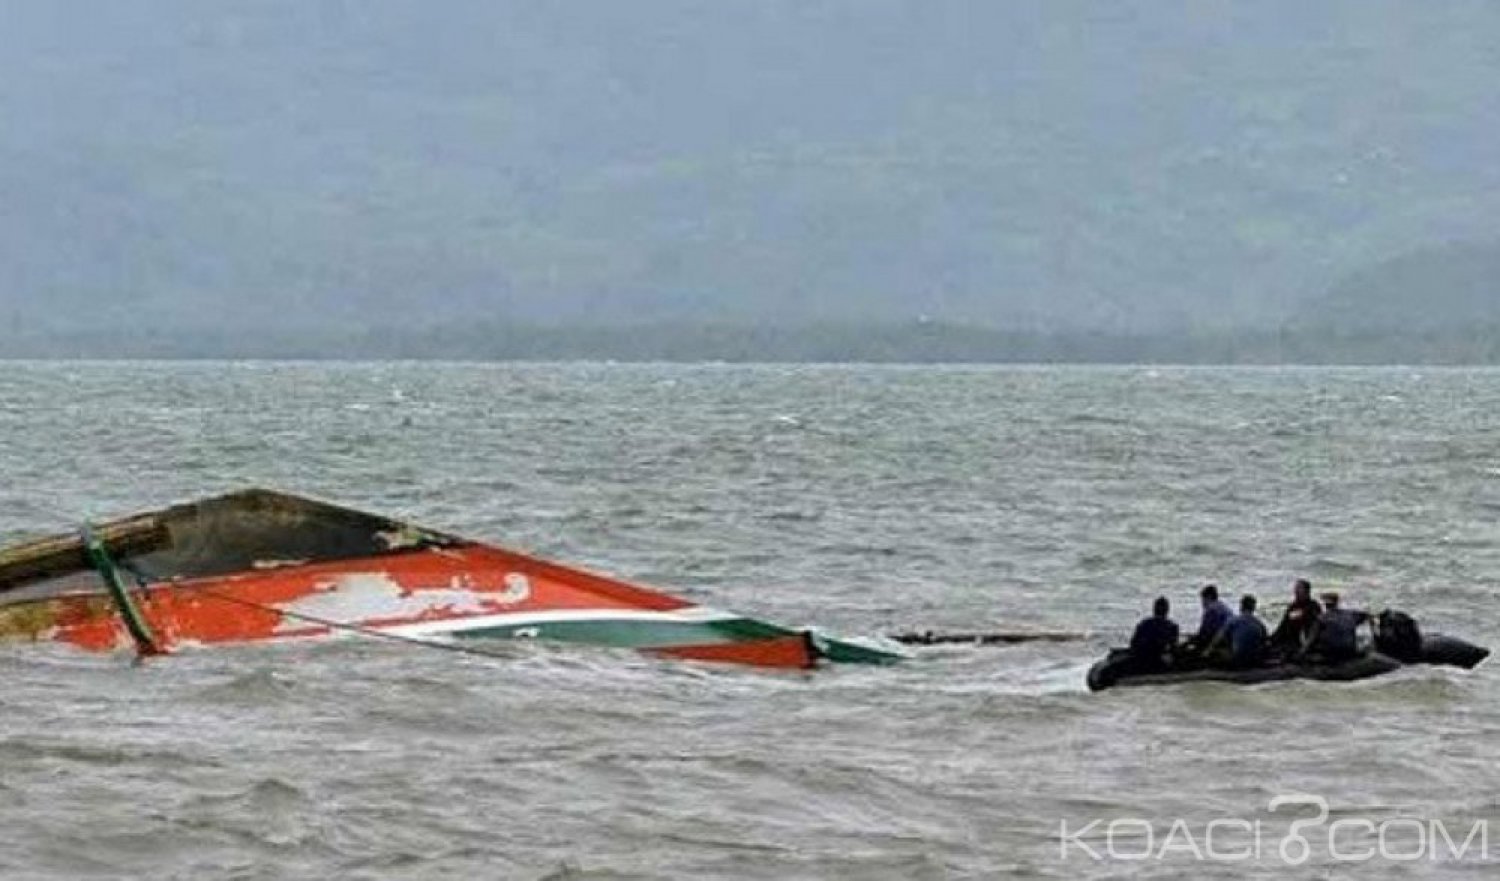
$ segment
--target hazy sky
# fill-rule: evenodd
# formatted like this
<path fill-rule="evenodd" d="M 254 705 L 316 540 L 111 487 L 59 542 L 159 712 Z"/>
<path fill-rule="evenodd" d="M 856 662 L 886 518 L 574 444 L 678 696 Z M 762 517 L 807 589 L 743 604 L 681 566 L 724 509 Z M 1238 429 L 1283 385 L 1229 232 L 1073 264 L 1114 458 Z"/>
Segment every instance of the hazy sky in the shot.
<path fill-rule="evenodd" d="M 924 316 L 1002 326 L 1149 327 L 1261 320 L 1291 313 L 1350 273 L 1404 252 L 1454 240 L 1493 239 L 1500 200 L 1500 5 L 1492 2 L 1007 2 L 750 0 L 549 2 L 6 2 L 0 3 L 0 318 L 24 333 L 97 326 L 436 324 L 481 318 L 559 321 L 885 319 Z"/>

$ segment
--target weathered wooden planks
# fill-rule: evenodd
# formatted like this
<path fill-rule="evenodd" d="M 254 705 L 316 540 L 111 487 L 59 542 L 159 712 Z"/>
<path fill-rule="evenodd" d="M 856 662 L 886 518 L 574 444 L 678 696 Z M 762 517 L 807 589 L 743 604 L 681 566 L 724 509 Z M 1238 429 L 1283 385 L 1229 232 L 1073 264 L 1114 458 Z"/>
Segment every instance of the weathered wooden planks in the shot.
<path fill-rule="evenodd" d="M 0 549 L 0 592 L 48 578 L 90 569 L 91 565 L 82 540 L 78 535 L 59 535 Z M 145 514 L 98 526 L 94 532 L 113 555 L 122 556 L 147 553 L 166 546 L 170 541 L 170 533 L 156 514 Z"/>

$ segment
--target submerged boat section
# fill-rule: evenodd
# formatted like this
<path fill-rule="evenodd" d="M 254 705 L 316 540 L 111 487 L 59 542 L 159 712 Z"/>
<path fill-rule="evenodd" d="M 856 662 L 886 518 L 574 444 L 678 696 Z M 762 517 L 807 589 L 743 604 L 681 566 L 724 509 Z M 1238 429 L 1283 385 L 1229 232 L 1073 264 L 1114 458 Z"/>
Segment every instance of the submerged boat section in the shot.
<path fill-rule="evenodd" d="M 821 660 L 882 664 L 899 659 L 897 654 L 702 606 L 652 589 L 500 547 L 313 500 L 266 490 L 249 490 L 101 524 L 91 531 L 107 555 L 102 564 L 82 536 L 53 536 L 0 550 L 0 638 L 59 641 L 90 650 L 112 650 L 143 642 L 129 625 L 134 610 L 155 648 L 328 637 L 350 630 L 416 640 L 537 639 L 644 650 L 679 658 L 789 668 L 809 668 Z M 110 591 L 112 575 L 129 584 L 124 598 Z"/>

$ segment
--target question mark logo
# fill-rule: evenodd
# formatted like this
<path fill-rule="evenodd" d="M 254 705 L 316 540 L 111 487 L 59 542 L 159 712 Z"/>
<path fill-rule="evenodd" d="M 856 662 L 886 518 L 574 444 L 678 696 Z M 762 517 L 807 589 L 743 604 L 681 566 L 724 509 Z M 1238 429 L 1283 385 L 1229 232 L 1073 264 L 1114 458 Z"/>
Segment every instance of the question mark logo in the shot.
<path fill-rule="evenodd" d="M 1293 806 L 1308 806 L 1317 808 L 1317 817 L 1296 820 L 1291 823 L 1287 836 L 1281 841 L 1278 850 L 1283 860 L 1289 865 L 1300 866 L 1307 862 L 1311 855 L 1311 844 L 1301 832 L 1304 827 L 1323 825 L 1330 815 L 1327 800 L 1316 795 L 1295 794 L 1273 798 L 1268 805 L 1270 812 L 1275 813 L 1282 807 Z"/>

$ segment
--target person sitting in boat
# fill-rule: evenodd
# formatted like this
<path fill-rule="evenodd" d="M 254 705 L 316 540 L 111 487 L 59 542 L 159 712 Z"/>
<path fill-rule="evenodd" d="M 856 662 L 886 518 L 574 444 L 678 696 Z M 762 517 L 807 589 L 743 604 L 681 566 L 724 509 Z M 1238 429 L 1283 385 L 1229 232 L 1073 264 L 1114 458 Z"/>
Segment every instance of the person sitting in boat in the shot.
<path fill-rule="evenodd" d="M 1234 615 L 1228 605 L 1221 600 L 1216 585 L 1208 583 L 1199 592 L 1202 609 L 1198 631 L 1185 645 L 1185 650 L 1194 654 L 1201 654 Z"/>
<path fill-rule="evenodd" d="M 1246 669 L 1260 666 L 1265 660 L 1267 641 L 1267 629 L 1256 615 L 1257 601 L 1255 596 L 1247 594 L 1241 598 L 1240 613 L 1232 617 L 1210 643 L 1205 653 L 1221 658 L 1230 669 Z"/>
<path fill-rule="evenodd" d="M 1357 634 L 1359 626 L 1370 621 L 1371 617 L 1367 612 L 1340 607 L 1340 596 L 1336 591 L 1322 594 L 1323 610 L 1318 620 L 1316 634 L 1313 644 L 1313 651 L 1325 662 L 1336 663 L 1358 657 Z"/>
<path fill-rule="evenodd" d="M 1298 656 L 1308 647 L 1315 631 L 1321 608 L 1313 597 L 1311 582 L 1299 578 L 1294 584 L 1294 598 L 1270 638 L 1272 646 L 1289 658 Z"/>
<path fill-rule="evenodd" d="M 1162 670 L 1168 667 L 1176 650 L 1180 632 L 1177 624 L 1169 618 L 1170 604 L 1166 597 L 1158 597 L 1154 602 L 1151 616 L 1141 620 L 1136 627 L 1130 642 L 1129 651 L 1140 670 Z"/>

